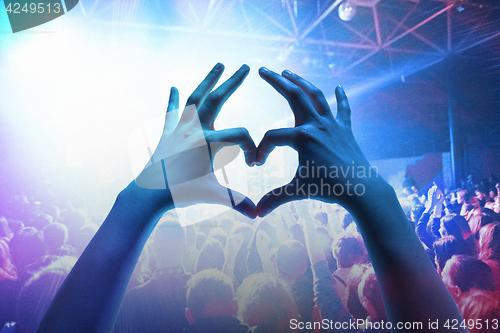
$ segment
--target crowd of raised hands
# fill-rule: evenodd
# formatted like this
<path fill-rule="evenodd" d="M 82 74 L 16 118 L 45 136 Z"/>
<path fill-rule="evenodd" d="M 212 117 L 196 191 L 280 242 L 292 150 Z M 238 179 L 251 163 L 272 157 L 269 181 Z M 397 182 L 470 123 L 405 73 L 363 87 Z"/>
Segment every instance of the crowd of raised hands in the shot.
<path fill-rule="evenodd" d="M 435 186 L 429 191 L 427 203 L 415 227 L 405 214 L 393 189 L 373 170 L 356 142 L 351 129 L 351 111 L 346 95 L 340 86 L 335 89 L 337 108 L 335 115 L 321 91 L 301 77 L 286 70 L 281 75 L 263 67 L 259 69 L 259 75 L 288 101 L 295 117 L 295 127 L 269 130 L 257 146 L 245 128 L 215 130 L 214 123 L 224 103 L 243 82 L 250 69 L 245 64 L 230 78 L 214 89 L 225 67 L 218 63 L 191 95 L 179 120 L 179 95 L 175 87 L 171 90 L 162 137 L 143 172 L 119 193 L 112 209 L 60 287 L 39 323 L 37 332 L 227 332 L 257 332 L 328 331 L 351 332 L 390 331 L 475 331 L 478 320 L 495 331 L 494 314 L 498 312 L 498 298 L 489 296 L 499 290 L 498 263 L 500 253 L 487 238 L 498 240 L 498 223 L 484 224 L 475 234 L 463 232 L 459 245 L 450 222 L 442 219 L 443 194 Z M 213 173 L 213 157 L 222 147 L 240 146 L 249 166 L 262 165 L 276 146 L 290 146 L 298 152 L 299 168 L 314 164 L 317 169 L 354 167 L 364 173 L 304 175 L 298 171 L 290 183 L 263 196 L 256 205 L 244 195 L 221 185 Z M 174 209 L 201 203 L 220 204 L 234 208 L 240 215 L 184 227 L 175 218 Z M 494 287 L 485 290 L 481 284 L 463 287 L 454 274 L 465 261 L 471 266 L 490 271 Z M 471 304 L 487 303 L 488 296 L 492 299 L 492 315 L 474 312 Z M 471 247 L 470 253 L 452 252 L 464 244 Z M 319 188 L 325 191 L 303 192 L 303 188 Z M 318 200 L 307 204 L 303 199 Z"/>

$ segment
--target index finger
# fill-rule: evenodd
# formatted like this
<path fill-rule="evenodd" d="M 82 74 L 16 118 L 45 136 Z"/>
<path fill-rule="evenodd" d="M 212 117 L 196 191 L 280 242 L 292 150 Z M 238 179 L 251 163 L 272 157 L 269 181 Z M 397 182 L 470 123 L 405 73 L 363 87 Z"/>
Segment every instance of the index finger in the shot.
<path fill-rule="evenodd" d="M 197 109 L 203 102 L 209 93 L 217 83 L 224 69 L 224 65 L 220 63 L 217 63 L 205 78 L 190 96 L 187 101 L 186 106 L 193 104 L 195 104 Z"/>
<path fill-rule="evenodd" d="M 337 103 L 337 120 L 341 123 L 348 127 L 350 130 L 351 126 L 351 111 L 347 97 L 342 86 L 337 86 L 335 92 Z"/>
<path fill-rule="evenodd" d="M 203 103 L 198 111 L 201 123 L 204 128 L 213 128 L 213 124 L 222 106 L 226 101 L 236 90 L 242 83 L 248 74 L 250 69 L 248 65 L 244 64 L 227 80 L 215 90 L 211 92 Z"/>
<path fill-rule="evenodd" d="M 320 115 L 329 117 L 333 119 L 333 115 L 331 111 L 328 103 L 322 91 L 309 82 L 298 75 L 288 70 L 284 70 L 282 75 L 293 83 L 300 87 L 308 95 L 310 100 L 312 104 Z"/>
<path fill-rule="evenodd" d="M 186 102 L 186 106 L 179 121 L 180 124 L 186 123 L 193 120 L 197 115 L 197 111 L 203 103 L 212 89 L 213 89 L 222 74 L 224 67 L 221 63 L 218 63 L 209 73 L 205 78 L 190 96 Z"/>
<path fill-rule="evenodd" d="M 279 93 L 287 100 L 295 116 L 297 126 L 305 123 L 306 119 L 311 117 L 318 116 L 306 92 L 300 87 L 284 77 L 262 66 L 259 71 L 260 76 L 274 88 Z"/>

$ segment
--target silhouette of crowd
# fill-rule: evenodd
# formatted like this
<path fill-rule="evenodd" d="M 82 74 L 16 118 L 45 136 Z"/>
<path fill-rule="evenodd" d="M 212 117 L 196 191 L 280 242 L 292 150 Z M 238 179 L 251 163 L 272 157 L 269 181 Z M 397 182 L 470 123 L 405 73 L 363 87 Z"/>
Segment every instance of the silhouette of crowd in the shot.
<path fill-rule="evenodd" d="M 408 189 L 401 199 L 380 176 L 373 179 L 306 179 L 297 174 L 290 187 L 327 181 L 336 186 L 359 180 L 366 190 L 362 196 L 311 196 L 309 201 L 292 191 L 270 192 L 256 206 L 247 198 L 234 206 L 234 210 L 193 225 L 182 226 L 177 218 L 168 183 L 161 189 L 142 188 L 134 181 L 119 194 L 108 216 L 99 228 L 82 211 L 33 202 L 22 196 L 13 197 L 3 208 L 0 226 L 0 323 L 5 324 L 3 332 L 291 332 L 381 332 L 400 329 L 429 331 L 428 322 L 439 320 L 441 331 L 446 323 L 458 322 L 458 332 L 498 332 L 500 280 L 500 230 L 498 185 L 486 194 L 480 186 L 470 198 L 471 190 L 457 189 L 447 196 L 434 184 L 422 198 L 416 190 Z M 259 74 L 288 100 L 297 120 L 296 128 L 269 131 L 258 147 L 249 145 L 246 131 L 213 131 L 213 122 L 222 104 L 243 81 L 249 70 L 245 65 L 216 90 L 211 92 L 224 68 L 219 63 L 191 96 L 187 103 L 196 105 L 207 141 L 232 141 L 242 146 L 249 165 L 262 164 L 276 145 L 290 145 L 299 152 L 299 165 L 311 160 L 328 165 L 356 165 L 370 167 L 351 133 L 349 104 L 342 88 L 336 88 L 337 114 L 335 118 L 322 93 L 307 81 L 288 71 L 278 74 L 261 67 Z M 168 111 L 178 108 L 178 92 L 172 88 Z M 215 196 L 219 185 L 206 190 Z M 423 324 L 411 329 L 395 325 L 414 325 Z M 409 207 L 406 215 L 398 201 Z M 162 181 L 165 175 L 157 165 Z"/>

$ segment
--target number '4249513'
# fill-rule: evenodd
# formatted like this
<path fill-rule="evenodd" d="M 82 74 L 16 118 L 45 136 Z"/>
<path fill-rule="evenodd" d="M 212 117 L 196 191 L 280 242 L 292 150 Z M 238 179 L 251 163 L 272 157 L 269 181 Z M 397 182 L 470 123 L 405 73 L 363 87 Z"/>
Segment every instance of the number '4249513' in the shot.
<path fill-rule="evenodd" d="M 38 14 L 47 13 L 53 13 L 57 14 L 61 12 L 61 5 L 58 3 L 53 4 L 49 3 L 30 3 L 29 6 L 26 2 L 22 7 L 20 3 L 9 3 L 6 8 L 6 11 L 11 14 L 22 13 L 29 13 L 33 14 L 38 13 Z"/>
<path fill-rule="evenodd" d="M 465 328 L 478 330 L 485 329 L 493 329 L 495 330 L 499 328 L 499 319 L 469 319 L 467 320 L 465 319 L 460 322 L 456 319 L 447 320 L 443 326 L 444 327 L 449 330 L 457 330 L 460 328 Z"/>

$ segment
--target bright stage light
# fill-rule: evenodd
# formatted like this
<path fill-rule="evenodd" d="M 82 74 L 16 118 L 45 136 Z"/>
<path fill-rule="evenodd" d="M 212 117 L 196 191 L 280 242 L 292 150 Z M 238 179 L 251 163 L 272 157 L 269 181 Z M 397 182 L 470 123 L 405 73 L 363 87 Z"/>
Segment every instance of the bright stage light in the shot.
<path fill-rule="evenodd" d="M 216 129 L 246 126 L 257 145 L 268 129 L 293 126 L 293 116 L 286 101 L 258 76 L 258 68 L 263 65 L 279 72 L 285 68 L 272 55 L 258 49 L 249 50 L 247 41 L 230 41 L 219 36 L 198 34 L 189 39 L 184 35 L 175 36 L 140 28 L 103 29 L 67 16 L 46 24 L 43 28 L 54 32 L 26 34 L 2 54 L 0 85 L 7 88 L 0 91 L 0 99 L 10 127 L 15 129 L 16 137 L 27 161 L 49 170 L 50 175 L 61 178 L 61 187 L 68 186 L 62 179 L 70 179 L 72 187 L 89 186 L 76 170 L 83 170 L 101 183 L 118 190 L 126 185 L 133 177 L 128 151 L 128 136 L 139 123 L 158 116 L 162 117 L 166 109 L 170 87 L 175 86 L 179 89 L 182 107 L 189 95 L 218 61 L 227 66 L 219 84 L 225 81 L 245 62 L 252 68 L 244 83 L 227 101 L 215 124 Z M 280 148 L 270 157 L 275 165 L 283 164 L 283 159 L 297 167 L 297 155 L 289 148 Z M 253 172 L 269 181 L 269 175 L 264 176 L 261 168 L 258 172 L 253 169 L 248 170 L 249 174 Z M 257 200 L 263 193 L 254 193 L 252 198 Z M 273 176 L 280 183 L 290 181 Z"/>
<path fill-rule="evenodd" d="M 348 1 L 344 1 L 339 7 L 338 11 L 340 19 L 344 21 L 351 21 L 354 17 L 356 14 L 356 6 L 350 2 Z"/>

